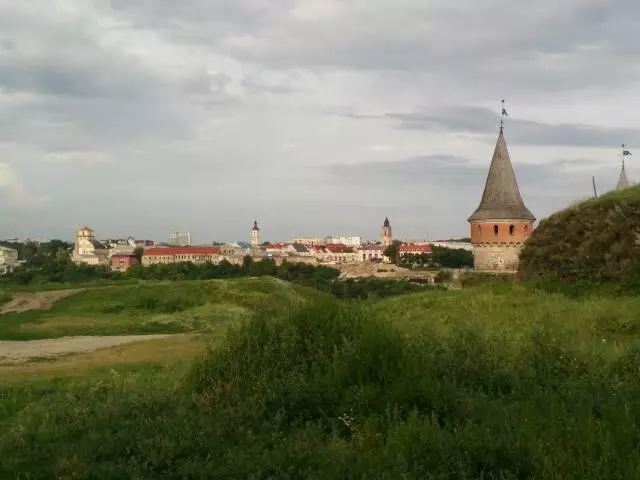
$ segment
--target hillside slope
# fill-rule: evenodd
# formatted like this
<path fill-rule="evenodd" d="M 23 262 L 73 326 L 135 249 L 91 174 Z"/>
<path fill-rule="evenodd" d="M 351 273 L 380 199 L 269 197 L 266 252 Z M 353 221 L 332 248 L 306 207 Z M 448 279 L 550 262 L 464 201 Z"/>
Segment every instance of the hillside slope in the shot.
<path fill-rule="evenodd" d="M 640 185 L 620 192 L 612 192 L 598 198 L 585 201 L 558 212 L 542 221 L 527 243 L 521 255 L 520 276 L 525 279 L 555 279 L 567 282 L 614 283 L 627 282 L 640 268 Z"/>

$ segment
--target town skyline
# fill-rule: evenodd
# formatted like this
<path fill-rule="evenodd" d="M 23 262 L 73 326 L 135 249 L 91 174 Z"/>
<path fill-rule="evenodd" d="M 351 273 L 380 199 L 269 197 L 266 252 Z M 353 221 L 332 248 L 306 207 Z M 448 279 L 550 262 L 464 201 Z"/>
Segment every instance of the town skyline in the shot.
<path fill-rule="evenodd" d="M 0 4 L 0 237 L 23 236 L 67 239 L 76 226 L 86 223 L 109 235 L 164 239 L 175 229 L 192 231 L 194 238 L 220 241 L 246 239 L 246 223 L 259 219 L 267 240 L 340 234 L 377 238 L 380 219 L 389 216 L 400 238 L 466 238 L 468 214 L 477 206 L 497 132 L 501 97 L 510 113 L 504 130 L 522 195 L 539 219 L 592 194 L 591 177 L 595 176 L 599 194 L 614 189 L 620 172 L 620 145 L 640 145 L 637 83 L 640 73 L 632 60 L 640 48 L 629 24 L 640 9 L 632 0 L 620 0 L 617 8 L 604 8 L 595 0 L 538 3 L 533 17 L 524 16 L 513 2 L 388 1 L 356 2 L 287 0 L 275 2 L 185 0 L 181 3 L 44 1 Z M 625 165 L 631 182 L 640 176 L 632 156 Z"/>

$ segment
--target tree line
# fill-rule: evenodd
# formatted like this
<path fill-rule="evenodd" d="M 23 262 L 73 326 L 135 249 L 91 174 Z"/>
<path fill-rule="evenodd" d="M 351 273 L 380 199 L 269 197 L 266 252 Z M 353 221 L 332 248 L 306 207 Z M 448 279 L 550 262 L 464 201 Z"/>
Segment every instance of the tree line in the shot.
<path fill-rule="evenodd" d="M 410 254 L 400 255 L 400 250 L 401 242 L 395 240 L 390 246 L 385 249 L 384 255 L 391 259 L 392 263 L 404 267 L 411 267 L 415 265 L 426 267 L 459 269 L 473 267 L 473 253 L 464 249 L 455 249 L 438 246 L 431 246 L 431 253 Z"/>
<path fill-rule="evenodd" d="M 370 278 L 362 279 L 339 279 L 340 271 L 331 267 L 285 262 L 278 266 L 272 259 L 253 260 L 250 256 L 246 256 L 241 265 L 233 264 L 225 260 L 217 264 L 210 263 L 196 264 L 188 262 L 168 264 L 158 264 L 147 266 L 135 265 L 125 272 L 116 272 L 102 266 L 77 265 L 70 261 L 67 247 L 60 247 L 54 250 L 42 244 L 20 267 L 0 280 L 0 284 L 28 285 L 53 283 L 64 284 L 79 284 L 98 281 L 115 282 L 129 280 L 167 280 L 171 281 L 192 280 L 225 279 L 248 277 L 270 276 L 328 293 L 342 299 L 364 299 L 372 296 L 383 297 L 418 291 L 435 287 L 422 286 L 403 281 Z"/>

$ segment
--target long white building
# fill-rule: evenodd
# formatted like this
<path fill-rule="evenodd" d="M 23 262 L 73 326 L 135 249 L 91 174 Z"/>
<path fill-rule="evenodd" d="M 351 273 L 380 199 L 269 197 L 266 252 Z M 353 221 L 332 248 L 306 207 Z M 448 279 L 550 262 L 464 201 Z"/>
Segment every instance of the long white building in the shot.
<path fill-rule="evenodd" d="M 362 243 L 362 238 L 359 236 L 330 236 L 325 238 L 325 242 L 328 244 L 342 244 L 346 246 L 355 247 L 359 247 Z"/>

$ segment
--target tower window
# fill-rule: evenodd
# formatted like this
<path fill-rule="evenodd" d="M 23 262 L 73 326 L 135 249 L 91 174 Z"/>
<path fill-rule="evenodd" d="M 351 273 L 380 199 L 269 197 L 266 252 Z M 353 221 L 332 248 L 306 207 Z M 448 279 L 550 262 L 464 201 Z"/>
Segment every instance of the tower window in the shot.
<path fill-rule="evenodd" d="M 514 235 L 515 233 L 515 229 L 514 225 L 510 225 L 509 228 L 509 233 L 510 235 Z"/>
<path fill-rule="evenodd" d="M 494 235 L 497 236 L 498 236 L 499 232 L 499 227 L 498 225 L 494 225 L 493 229 L 494 231 Z"/>

